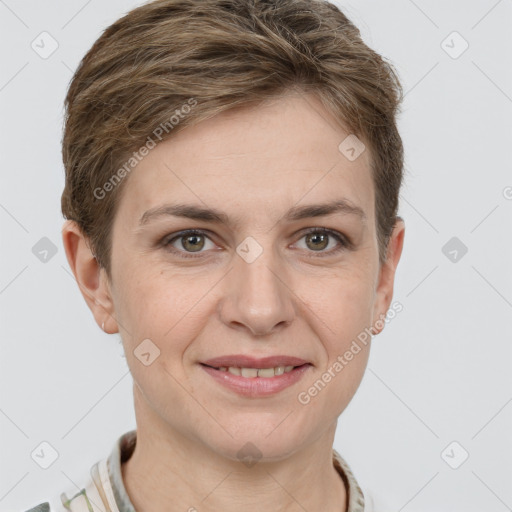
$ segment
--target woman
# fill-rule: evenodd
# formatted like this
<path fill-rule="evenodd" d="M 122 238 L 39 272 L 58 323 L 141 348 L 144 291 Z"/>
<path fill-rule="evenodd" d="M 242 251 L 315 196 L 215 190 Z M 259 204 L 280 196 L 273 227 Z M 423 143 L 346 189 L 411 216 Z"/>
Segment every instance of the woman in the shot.
<path fill-rule="evenodd" d="M 83 59 L 67 93 L 63 156 L 67 176 L 61 206 L 66 220 L 62 232 L 67 258 L 81 291 L 99 326 L 107 333 L 119 333 L 133 381 L 137 429 L 121 435 L 109 457 L 95 464 L 83 489 L 61 494 L 61 504 L 47 502 L 32 510 L 189 511 L 363 511 L 373 510 L 371 496 L 361 488 L 346 461 L 332 448 L 338 418 L 354 396 L 366 368 L 372 336 L 382 331 L 392 301 L 395 272 L 403 248 L 404 223 L 397 213 L 403 166 L 403 148 L 395 121 L 403 91 L 392 67 L 362 42 L 358 29 L 333 5 L 324 1 L 190 0 L 158 0 L 138 7 L 106 29 Z"/>

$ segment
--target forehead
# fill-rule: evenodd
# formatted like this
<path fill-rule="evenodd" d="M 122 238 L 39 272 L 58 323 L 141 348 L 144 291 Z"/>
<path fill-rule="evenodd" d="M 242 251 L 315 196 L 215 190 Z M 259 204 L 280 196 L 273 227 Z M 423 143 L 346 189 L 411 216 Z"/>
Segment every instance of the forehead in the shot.
<path fill-rule="evenodd" d="M 159 144 L 146 155 L 131 172 L 120 205 L 124 217 L 138 223 L 146 211 L 168 203 L 192 203 L 239 215 L 242 210 L 251 216 L 273 212 L 277 215 L 295 205 L 328 203 L 342 197 L 363 209 L 368 219 L 373 217 L 373 186 L 370 170 L 370 152 L 368 147 L 354 160 L 349 160 L 338 146 L 350 135 L 323 106 L 315 95 L 293 93 L 272 100 L 259 107 L 227 111 L 194 126 L 187 127 Z"/>

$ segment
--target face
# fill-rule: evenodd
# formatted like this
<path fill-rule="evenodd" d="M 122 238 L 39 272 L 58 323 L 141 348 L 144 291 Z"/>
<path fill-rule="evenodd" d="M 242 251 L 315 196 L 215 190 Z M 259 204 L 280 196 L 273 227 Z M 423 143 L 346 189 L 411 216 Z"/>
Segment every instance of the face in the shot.
<path fill-rule="evenodd" d="M 368 148 L 352 162 L 337 148 L 348 135 L 313 95 L 288 94 L 255 109 L 245 109 L 224 113 L 183 131 L 152 149 L 129 175 L 112 229 L 112 280 L 108 287 L 112 303 L 109 331 L 120 330 L 130 371 L 148 407 L 172 430 L 226 457 L 236 459 L 239 448 L 249 440 L 267 457 L 279 459 L 312 442 L 332 427 L 355 393 L 366 367 L 370 343 L 365 344 L 339 371 L 338 363 L 358 336 L 388 310 L 392 294 L 393 271 L 379 266 L 374 205 L 374 188 L 370 173 L 370 156 Z M 302 361 L 241 362 L 236 366 L 301 366 L 276 377 L 248 377 L 205 367 L 205 361 L 229 355 L 263 358 L 276 356 L 299 357 Z M 191 209 L 171 210 L 177 205 L 216 211 L 219 221 L 213 215 L 190 218 Z M 304 209 L 309 206 L 344 204 L 330 213 Z M 326 384 L 308 392 L 319 378 Z M 219 360 L 211 366 L 230 365 Z"/>

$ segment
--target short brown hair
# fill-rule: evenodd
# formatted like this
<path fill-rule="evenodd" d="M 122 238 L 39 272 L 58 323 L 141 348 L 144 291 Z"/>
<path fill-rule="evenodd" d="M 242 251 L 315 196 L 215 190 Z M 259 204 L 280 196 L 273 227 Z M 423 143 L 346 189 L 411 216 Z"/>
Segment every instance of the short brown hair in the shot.
<path fill-rule="evenodd" d="M 134 151 L 148 144 L 157 126 L 166 127 L 161 141 L 182 129 L 229 109 L 254 105 L 294 89 L 316 93 L 326 108 L 347 128 L 370 148 L 372 177 L 375 188 L 376 224 L 380 262 L 385 261 L 385 253 L 397 216 L 399 192 L 403 174 L 403 147 L 395 118 L 404 93 L 394 67 L 363 42 L 359 31 L 336 6 L 324 0 L 155 0 L 134 9 L 106 29 L 83 58 L 71 81 L 65 101 L 66 112 L 62 148 L 66 184 L 61 199 L 63 217 L 76 221 L 100 264 L 111 278 L 111 228 L 126 180 L 126 162 L 133 158 Z M 109 191 L 102 198 L 96 190 Z M 119 183 L 113 182 L 116 170 Z M 173 115 L 179 122 L 172 122 Z"/>

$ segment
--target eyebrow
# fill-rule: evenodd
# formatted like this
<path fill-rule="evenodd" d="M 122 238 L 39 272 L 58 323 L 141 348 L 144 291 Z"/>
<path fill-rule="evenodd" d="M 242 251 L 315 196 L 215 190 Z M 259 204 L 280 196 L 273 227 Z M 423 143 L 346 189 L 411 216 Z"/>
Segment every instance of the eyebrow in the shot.
<path fill-rule="evenodd" d="M 146 224 L 151 220 L 165 216 L 171 216 L 228 225 L 237 225 L 241 219 L 238 217 L 230 220 L 227 214 L 216 209 L 199 207 L 194 205 L 182 204 L 166 204 L 146 211 L 141 217 L 138 224 L 142 226 Z M 367 217 L 363 209 L 346 199 L 341 199 L 326 203 L 292 207 L 284 216 L 284 220 L 289 222 L 305 219 L 330 215 L 337 213 L 344 215 L 352 215 L 358 217 L 361 221 L 365 221 Z"/>

